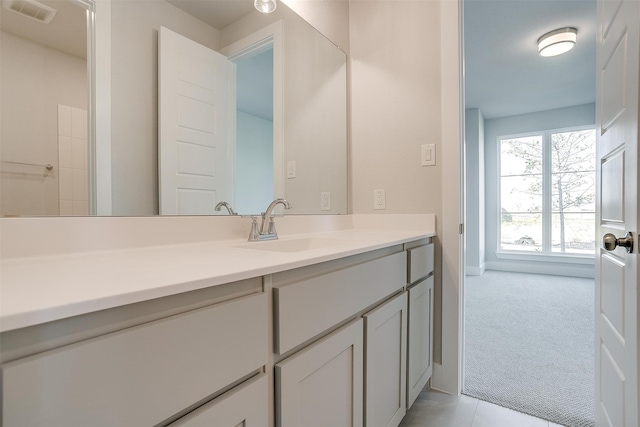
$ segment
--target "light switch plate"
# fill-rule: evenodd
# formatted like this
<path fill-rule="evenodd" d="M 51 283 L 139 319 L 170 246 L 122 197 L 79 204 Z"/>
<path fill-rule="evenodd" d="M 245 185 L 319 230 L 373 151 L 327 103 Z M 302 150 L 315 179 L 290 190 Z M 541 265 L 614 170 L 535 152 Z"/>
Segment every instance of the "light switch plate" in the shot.
<path fill-rule="evenodd" d="M 374 209 L 378 210 L 382 210 L 386 209 L 386 203 L 385 190 L 383 189 L 376 189 L 378 190 L 374 190 Z"/>
<path fill-rule="evenodd" d="M 289 179 L 296 178 L 296 163 L 295 161 L 291 161 L 287 163 L 287 178 Z"/>
<path fill-rule="evenodd" d="M 330 199 L 330 192 L 321 192 L 321 210 L 323 211 L 327 211 L 331 210 Z"/>
<path fill-rule="evenodd" d="M 421 166 L 436 166 L 436 153 L 435 144 L 423 144 L 421 147 Z"/>

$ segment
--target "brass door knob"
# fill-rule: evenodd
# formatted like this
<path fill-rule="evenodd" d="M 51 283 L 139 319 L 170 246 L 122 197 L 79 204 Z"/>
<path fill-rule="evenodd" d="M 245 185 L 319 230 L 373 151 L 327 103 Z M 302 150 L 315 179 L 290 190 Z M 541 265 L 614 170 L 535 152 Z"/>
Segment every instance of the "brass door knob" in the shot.
<path fill-rule="evenodd" d="M 622 238 L 617 238 L 613 233 L 608 233 L 603 236 L 603 246 L 605 250 L 610 251 L 615 250 L 617 246 L 625 247 L 627 252 L 628 253 L 632 253 L 634 244 L 633 234 L 629 232 Z"/>

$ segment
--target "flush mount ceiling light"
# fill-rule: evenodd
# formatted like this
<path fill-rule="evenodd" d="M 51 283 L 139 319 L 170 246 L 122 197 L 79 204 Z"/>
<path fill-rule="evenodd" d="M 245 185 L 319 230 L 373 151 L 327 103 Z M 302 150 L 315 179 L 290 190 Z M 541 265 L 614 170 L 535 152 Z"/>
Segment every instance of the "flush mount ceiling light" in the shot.
<path fill-rule="evenodd" d="M 277 5 L 276 4 L 276 0 L 254 0 L 254 5 L 257 10 L 263 13 L 270 13 L 276 10 Z"/>
<path fill-rule="evenodd" d="M 562 28 L 546 33 L 538 39 L 538 46 L 539 54 L 544 57 L 556 56 L 566 52 L 573 48 L 577 39 L 577 28 L 567 27 L 566 28 Z"/>

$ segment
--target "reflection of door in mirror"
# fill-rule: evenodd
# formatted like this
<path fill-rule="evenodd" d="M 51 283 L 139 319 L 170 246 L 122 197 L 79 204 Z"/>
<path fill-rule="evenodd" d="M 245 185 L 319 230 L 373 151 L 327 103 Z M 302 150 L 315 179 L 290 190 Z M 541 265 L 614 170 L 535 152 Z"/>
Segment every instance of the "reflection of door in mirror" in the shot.
<path fill-rule="evenodd" d="M 246 38 L 236 43 L 230 59 L 223 55 L 162 26 L 159 38 L 159 183 L 160 215 L 194 215 L 227 214 L 224 210 L 213 211 L 222 202 L 230 203 L 237 212 L 245 214 L 261 212 L 274 198 L 277 176 L 274 172 L 274 83 L 274 57 L 273 34 L 264 29 L 255 36 Z M 262 40 L 260 33 L 270 33 Z"/>
<path fill-rule="evenodd" d="M 217 202 L 230 201 L 231 177 L 229 160 L 234 133 L 231 125 L 235 116 L 233 105 L 230 101 L 235 93 L 229 82 L 233 67 L 225 56 L 161 26 L 159 37 L 159 181 L 160 215 L 212 215 Z"/>
<path fill-rule="evenodd" d="M 85 215 L 89 214 L 87 126 L 87 47 L 86 10 L 70 1 L 32 0 L 18 2 L 2 0 L 0 32 L 1 56 L 1 72 L 0 91 L 1 95 L 0 174 L 0 216 L 69 215 Z"/>

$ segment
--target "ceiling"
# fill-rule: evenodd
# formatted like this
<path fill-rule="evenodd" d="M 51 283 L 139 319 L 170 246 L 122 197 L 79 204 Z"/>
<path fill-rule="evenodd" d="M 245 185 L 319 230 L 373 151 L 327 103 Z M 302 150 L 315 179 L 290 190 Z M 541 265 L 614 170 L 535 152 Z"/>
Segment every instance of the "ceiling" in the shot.
<path fill-rule="evenodd" d="M 253 1 L 245 0 L 166 0 L 170 3 L 220 31 L 230 24 L 238 20 L 254 10 Z"/>
<path fill-rule="evenodd" d="M 465 108 L 480 108 L 485 118 L 497 118 L 595 102 L 596 0 L 464 0 L 465 96 Z M 84 10 L 65 1 L 53 0 L 38 0 L 59 10 L 51 24 L 45 25 L 6 10 L 2 10 L 2 29 L 35 40 L 39 39 L 51 46 L 55 46 L 75 56 L 86 57 Z M 173 4 L 215 27 L 221 29 L 254 9 L 252 1 L 226 0 L 168 0 Z M 567 25 L 578 28 L 578 43 L 572 51 L 558 57 L 542 58 L 537 53 L 536 41 L 544 33 Z"/>
<path fill-rule="evenodd" d="M 7 9 L 1 9 L 0 30 L 7 32 L 64 52 L 77 57 L 86 58 L 86 10 L 67 1 L 55 0 L 36 0 L 58 11 L 55 16 L 48 25 Z"/>
<path fill-rule="evenodd" d="M 595 102 L 595 87 L 596 65 L 595 58 L 596 36 L 596 0 L 464 0 L 465 94 L 465 108 L 478 108 L 486 119 L 510 116 Z M 550 31 L 566 26 L 575 27 L 578 31 L 576 46 L 566 54 L 555 57 L 542 58 L 538 55 L 536 43 L 540 36 Z"/>

